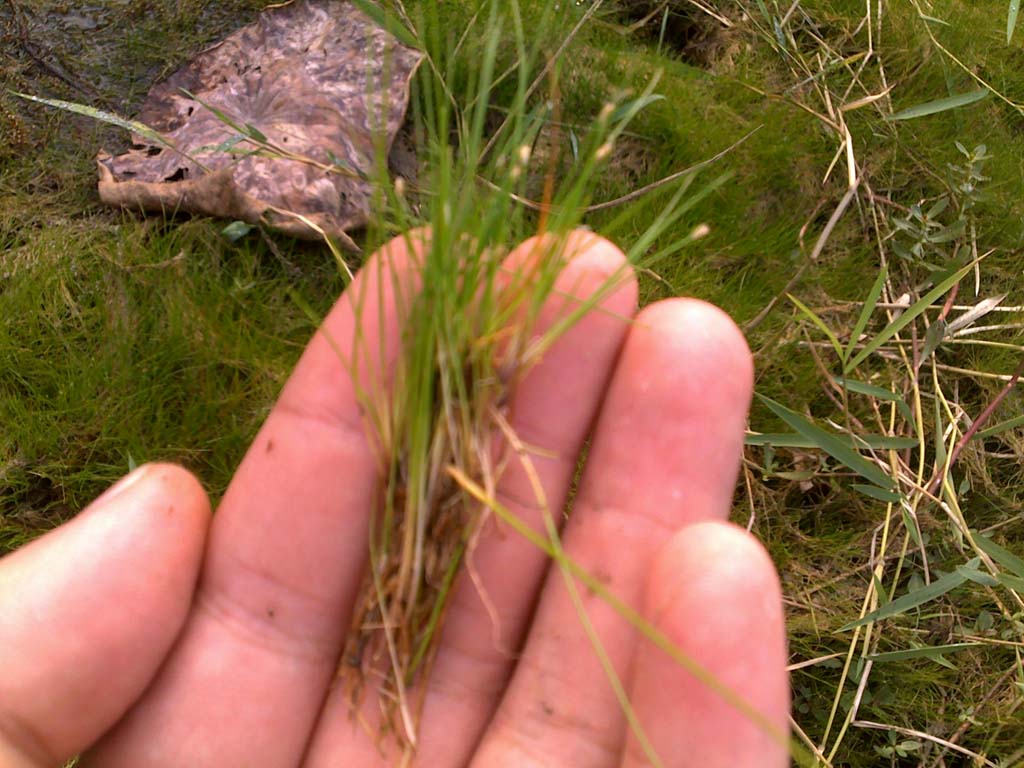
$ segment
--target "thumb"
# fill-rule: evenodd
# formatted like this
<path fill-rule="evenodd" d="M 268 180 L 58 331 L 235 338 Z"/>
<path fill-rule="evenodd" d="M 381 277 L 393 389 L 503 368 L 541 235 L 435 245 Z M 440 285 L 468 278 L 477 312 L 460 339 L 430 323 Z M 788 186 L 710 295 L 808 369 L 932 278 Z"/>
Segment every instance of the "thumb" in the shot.
<path fill-rule="evenodd" d="M 30 768 L 58 765 L 88 746 L 117 721 L 146 688 L 170 648 L 188 613 L 202 555 L 210 513 L 209 503 L 198 481 L 187 471 L 172 465 L 154 464 L 141 467 L 112 487 L 76 518 L 0 561 L 0 748 L 0 765 Z"/>

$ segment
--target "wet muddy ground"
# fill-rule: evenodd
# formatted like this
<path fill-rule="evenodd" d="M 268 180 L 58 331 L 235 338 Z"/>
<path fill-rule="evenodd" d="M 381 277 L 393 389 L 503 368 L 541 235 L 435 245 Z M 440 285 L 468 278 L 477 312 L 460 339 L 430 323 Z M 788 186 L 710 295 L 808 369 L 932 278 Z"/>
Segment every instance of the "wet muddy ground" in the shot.
<path fill-rule="evenodd" d="M 149 88 L 205 46 L 252 19 L 263 4 L 260 0 L 225 0 L 216 3 L 193 0 L 113 0 L 85 4 L 63 0 L 0 0 L 0 173 L 8 171 L 28 154 L 59 151 L 67 154 L 68 162 L 78 165 L 85 158 L 89 163 L 100 145 L 126 141 L 123 133 L 85 118 L 60 113 L 22 100 L 11 92 L 27 93 L 45 98 L 70 100 L 129 116 L 137 110 Z"/>

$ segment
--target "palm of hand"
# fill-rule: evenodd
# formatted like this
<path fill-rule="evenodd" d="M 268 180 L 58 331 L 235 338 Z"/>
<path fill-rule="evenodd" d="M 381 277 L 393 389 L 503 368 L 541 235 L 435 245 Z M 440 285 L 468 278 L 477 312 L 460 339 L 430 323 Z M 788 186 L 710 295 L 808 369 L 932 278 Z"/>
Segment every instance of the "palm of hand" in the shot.
<path fill-rule="evenodd" d="M 380 703 L 370 693 L 355 717 L 334 673 L 364 568 L 368 518 L 377 485 L 375 461 L 364 432 L 354 383 L 324 333 L 315 336 L 241 465 L 211 524 L 207 497 L 189 473 L 168 465 L 148 465 L 104 495 L 76 520 L 0 562 L 0 662 L 7 671 L 0 681 L 0 764 L 51 766 L 84 749 L 83 766 L 366 766 L 395 763 L 399 755 L 379 752 Z M 700 302 L 675 300 L 648 307 L 636 320 L 636 282 L 630 278 L 564 335 L 516 388 L 510 411 L 513 430 L 527 444 L 544 450 L 531 460 L 552 509 L 564 505 L 584 440 L 593 432 L 586 469 L 562 538 L 569 556 L 627 602 L 643 609 L 662 631 L 784 732 L 787 712 L 784 642 L 777 581 L 771 564 L 752 537 L 726 524 L 752 382 L 749 357 L 740 334 L 723 314 Z M 424 696 L 415 763 L 424 766 L 635 766 L 648 764 L 592 647 L 561 576 L 533 544 L 497 526 L 489 526 L 472 553 L 473 576 L 460 576 Z M 639 722 L 665 765 L 783 766 L 786 749 L 645 641 L 608 605 L 584 593 L 587 614 L 628 691 Z M 397 354 L 399 332 L 392 280 L 378 282 L 377 268 L 402 271 L 409 259 L 401 238 L 383 249 L 331 312 L 324 329 L 345 350 L 358 326 L 383 356 L 360 368 L 363 386 Z M 607 242 L 580 232 L 566 246 L 572 254 L 538 323 L 550 324 L 565 311 L 569 296 L 586 298 L 623 264 L 622 254 Z M 512 461 L 497 492 L 502 503 L 541 532 L 544 526 L 525 471 Z M 509 258 L 512 268 L 531 252 L 526 243 Z"/>

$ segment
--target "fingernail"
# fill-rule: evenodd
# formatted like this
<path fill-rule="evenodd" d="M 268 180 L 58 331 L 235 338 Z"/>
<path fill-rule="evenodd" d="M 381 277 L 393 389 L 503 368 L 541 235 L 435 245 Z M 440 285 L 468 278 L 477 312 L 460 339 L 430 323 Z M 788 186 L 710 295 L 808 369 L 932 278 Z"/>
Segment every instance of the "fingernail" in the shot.
<path fill-rule="evenodd" d="M 105 504 L 126 491 L 135 486 L 142 480 L 149 475 L 152 465 L 146 464 L 141 466 L 122 478 L 109 488 L 92 503 L 97 504 Z"/>

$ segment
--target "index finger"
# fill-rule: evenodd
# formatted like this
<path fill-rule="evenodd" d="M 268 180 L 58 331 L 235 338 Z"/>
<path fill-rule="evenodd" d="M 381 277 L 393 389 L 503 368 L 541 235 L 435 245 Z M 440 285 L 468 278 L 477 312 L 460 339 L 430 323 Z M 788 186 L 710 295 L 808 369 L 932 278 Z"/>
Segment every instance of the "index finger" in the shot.
<path fill-rule="evenodd" d="M 369 512 L 378 486 L 379 464 L 366 423 L 363 396 L 379 396 L 387 385 L 400 348 L 402 315 L 415 288 L 416 263 L 425 251 L 426 233 L 414 232 L 393 240 L 372 257 L 330 313 L 305 351 L 276 404 L 242 462 L 214 518 L 202 576 L 190 620 L 153 685 L 121 723 L 89 755 L 84 763 L 111 766 L 294 764 L 301 755 L 334 672 L 367 557 Z"/>

